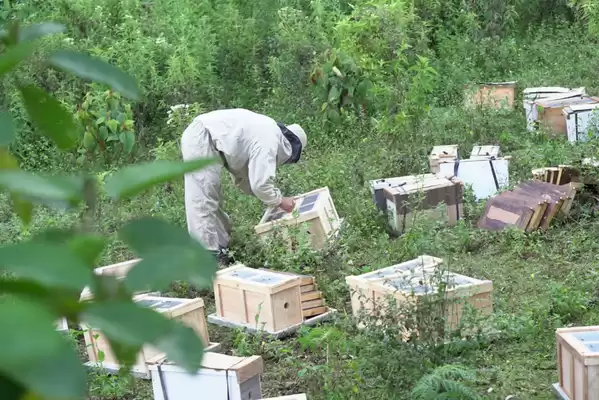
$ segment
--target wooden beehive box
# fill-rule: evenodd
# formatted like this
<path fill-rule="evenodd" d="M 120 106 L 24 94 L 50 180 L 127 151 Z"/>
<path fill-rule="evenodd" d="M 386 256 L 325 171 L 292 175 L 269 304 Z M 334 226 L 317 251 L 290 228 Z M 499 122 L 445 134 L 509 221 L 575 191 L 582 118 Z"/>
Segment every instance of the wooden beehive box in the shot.
<path fill-rule="evenodd" d="M 544 101 L 550 99 L 556 100 L 579 97 L 586 95 L 585 88 L 583 87 L 576 89 L 572 89 L 557 87 L 540 87 L 538 88 L 528 88 L 523 91 L 523 96 L 524 98 L 523 103 L 527 124 L 527 128 L 530 132 L 536 129 L 539 115 L 535 102 L 540 101 Z"/>
<path fill-rule="evenodd" d="M 93 270 L 96 275 L 112 276 L 119 280 L 123 280 L 131 269 L 142 260 L 138 258 L 118 263 L 96 268 Z M 80 301 L 85 301 L 90 300 L 94 297 L 89 287 L 85 287 L 81 293 L 80 297 Z"/>
<path fill-rule="evenodd" d="M 499 158 L 500 154 L 500 146 L 493 145 L 479 146 L 478 145 L 473 147 L 470 155 L 470 159 L 480 159 Z"/>
<path fill-rule="evenodd" d="M 493 309 L 492 300 L 492 282 L 487 280 L 480 280 L 449 272 L 442 271 L 442 259 L 424 255 L 417 259 L 359 276 L 346 277 L 346 282 L 350 287 L 352 295 L 352 312 L 358 316 L 362 309 L 367 313 L 372 313 L 375 309 L 384 314 L 390 298 L 395 300 L 398 305 L 410 305 L 418 307 L 422 305 L 425 297 L 437 295 L 441 283 L 445 284 L 446 290 L 442 295 L 444 300 L 442 314 L 445 318 L 446 327 L 450 332 L 458 327 L 462 317 L 466 303 L 472 305 L 483 315 L 490 315 Z"/>
<path fill-rule="evenodd" d="M 514 108 L 514 103 L 516 86 L 516 82 L 484 82 L 473 85 L 466 85 L 465 94 L 465 105 L 467 108 L 488 107 L 496 109 L 507 108 Z"/>
<path fill-rule="evenodd" d="M 563 328 L 556 330 L 557 354 L 557 358 L 559 377 L 559 388 L 566 395 L 565 399 L 572 400 L 599 400 L 599 326 Z"/>
<path fill-rule="evenodd" d="M 444 145 L 442 146 L 434 146 L 429 155 L 429 164 L 430 170 L 432 174 L 436 174 L 440 171 L 439 167 L 439 163 L 443 161 L 454 161 L 459 159 L 458 151 L 459 145 Z"/>
<path fill-rule="evenodd" d="M 300 276 L 282 274 L 271 271 L 254 269 L 240 264 L 218 271 L 214 280 L 214 287 L 217 316 L 237 324 L 262 329 L 270 333 L 278 332 L 294 325 L 302 323 L 303 319 L 300 285 L 302 281 Z"/>
<path fill-rule="evenodd" d="M 266 211 L 258 225 L 254 228 L 256 233 L 265 240 L 277 226 L 283 228 L 283 234 L 287 235 L 286 227 L 295 226 L 306 223 L 306 231 L 310 238 L 311 244 L 315 249 L 322 249 L 325 245 L 329 238 L 337 232 L 340 226 L 340 220 L 330 194 L 328 187 L 325 187 L 294 197 L 296 204 L 295 210 L 291 213 L 287 213 L 279 208 L 270 208 Z"/>
<path fill-rule="evenodd" d="M 457 161 L 444 161 L 439 164 L 440 171 L 439 175 L 449 178 L 455 176 L 466 185 L 471 185 L 474 194 L 477 199 L 485 199 L 503 189 L 509 185 L 509 164 L 511 157 L 507 156 L 505 157 L 492 159 L 476 158 Z"/>
<path fill-rule="evenodd" d="M 427 174 L 410 176 L 387 178 L 374 180 L 370 181 L 370 188 L 374 203 L 379 211 L 386 213 L 387 209 L 386 200 L 384 193 L 384 188 L 388 188 L 405 185 L 406 183 L 418 180 L 434 179 L 436 174 Z"/>
<path fill-rule="evenodd" d="M 314 276 L 304 275 L 289 272 L 277 271 L 271 271 L 278 274 L 300 278 L 300 292 L 302 316 L 304 320 L 323 314 L 329 311 L 329 309 L 326 305 L 322 292 L 318 290 L 318 286 Z M 266 269 L 262 268 L 260 270 L 270 271 Z"/>
<path fill-rule="evenodd" d="M 567 135 L 566 119 L 563 111 L 566 106 L 589 104 L 594 104 L 599 103 L 599 98 L 596 97 L 581 96 L 571 98 L 555 100 L 551 99 L 547 99 L 535 102 L 539 116 L 538 118 L 539 126 L 557 135 Z"/>
<path fill-rule="evenodd" d="M 564 108 L 563 113 L 566 120 L 566 126 L 568 141 L 571 142 L 585 142 L 589 140 L 589 134 L 592 130 L 596 132 L 599 128 L 598 117 L 599 103 L 595 104 L 590 104 L 570 105 Z"/>
<path fill-rule="evenodd" d="M 200 399 L 221 400 L 253 400 L 262 398 L 260 377 L 264 368 L 261 356 L 239 357 L 214 353 L 205 353 L 202 359 L 202 366 L 196 374 L 190 374 L 176 365 L 167 362 L 159 363 L 150 363 L 149 367 L 151 375 L 153 391 L 155 400 L 196 400 Z"/>
<path fill-rule="evenodd" d="M 384 188 L 385 197 L 387 202 L 387 215 L 389 224 L 393 231 L 399 234 L 404 232 L 420 217 L 428 217 L 444 221 L 450 226 L 454 225 L 463 215 L 463 182 L 454 178 L 450 179 L 438 176 L 417 180 L 409 179 L 405 185 L 388 188 Z"/>
<path fill-rule="evenodd" d="M 146 294 L 134 296 L 134 301 L 139 304 L 153 309 L 170 319 L 176 320 L 192 328 L 202 340 L 208 350 L 216 348 L 218 344 L 210 343 L 206 324 L 204 302 L 202 298 L 186 299 L 153 296 Z M 108 342 L 102 332 L 85 324 L 81 324 L 84 335 L 90 365 L 99 365 L 110 371 L 116 371 L 119 367 L 118 360 L 112 351 Z M 144 378 L 149 378 L 149 372 L 147 365 L 148 361 L 164 358 L 165 354 L 152 346 L 146 345 L 138 355 L 137 360 L 132 370 L 135 374 Z M 104 355 L 102 360 L 100 356 L 101 351 Z"/>

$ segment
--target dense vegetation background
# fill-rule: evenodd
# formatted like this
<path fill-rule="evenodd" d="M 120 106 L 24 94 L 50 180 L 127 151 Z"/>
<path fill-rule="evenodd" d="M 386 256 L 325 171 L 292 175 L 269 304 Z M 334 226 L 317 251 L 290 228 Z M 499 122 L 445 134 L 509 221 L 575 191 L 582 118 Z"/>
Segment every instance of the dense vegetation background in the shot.
<path fill-rule="evenodd" d="M 505 154 L 512 155 L 511 180 L 528 179 L 531 168 L 568 162 L 597 154 L 597 142 L 576 146 L 527 131 L 521 106 L 512 111 L 466 111 L 462 109 L 464 84 L 474 81 L 518 81 L 519 91 L 528 86 L 585 86 L 589 94 L 597 95 L 599 12 L 597 0 L 532 0 L 368 0 L 259 0 L 68 0 L 13 2 L 5 0 L 0 21 L 18 16 L 25 23 L 53 20 L 69 27 L 68 33 L 43 40 L 42 53 L 64 46 L 98 55 L 137 77 L 144 91 L 144 100 L 134 104 L 106 95 L 101 86 L 89 85 L 33 61 L 19 70 L 18 77 L 38 83 L 70 107 L 82 125 L 80 150 L 67 157 L 33 132 L 11 80 L 0 82 L 0 103 L 16 116 L 20 134 L 12 149 L 24 168 L 49 171 L 86 169 L 101 174 L 123 164 L 152 159 L 180 159 L 178 140 L 186 124 L 198 112 L 226 107 L 246 107 L 288 123 L 298 122 L 307 130 L 310 142 L 304 163 L 279 170 L 279 186 L 290 196 L 328 185 L 338 210 L 347 223 L 339 242 L 323 253 L 314 253 L 304 246 L 292 254 L 282 246 L 262 247 L 252 233 L 264 210 L 261 204 L 226 185 L 226 209 L 236 221 L 232 247 L 236 259 L 249 265 L 315 273 L 329 305 L 338 309 L 342 317 L 337 323 L 302 331 L 297 339 L 274 341 L 210 327 L 212 340 L 221 342 L 227 351 L 240 355 L 261 354 L 264 358 L 263 395 L 307 392 L 310 399 L 411 399 L 416 382 L 439 366 L 460 363 L 477 374 L 458 373 L 481 398 L 502 399 L 512 394 L 521 399 L 551 399 L 550 384 L 557 381 L 553 330 L 567 324 L 598 324 L 597 220 L 591 207 L 577 207 L 572 218 L 544 233 L 482 232 L 472 227 L 480 214 L 480 204 L 469 201 L 465 220 L 453 229 L 425 223 L 399 239 L 390 238 L 371 201 L 367 180 L 428 171 L 427 155 L 433 145 L 459 143 L 463 154 L 474 144 L 499 144 Z M 493 339 L 483 337 L 445 347 L 429 341 L 407 344 L 387 339 L 384 329 L 357 330 L 349 317 L 349 294 L 343 277 L 405 261 L 425 253 L 444 258 L 452 270 L 495 282 L 495 315 L 489 323 L 503 332 Z M 179 182 L 153 189 L 133 201 L 117 204 L 103 200 L 96 219 L 99 231 L 110 234 L 131 216 L 160 215 L 184 226 L 183 185 Z M 0 241 L 17 242 L 42 228 L 74 225 L 78 216 L 39 209 L 29 230 L 23 231 L 6 198 L 0 202 Z M 94 374 L 90 382 L 91 399 L 151 399 L 148 384 Z M 103 256 L 103 264 L 126 260 L 132 256 L 116 238 Z M 181 296 L 196 295 L 192 288 L 179 284 L 171 294 Z M 108 110 L 116 110 L 116 122 L 108 120 L 93 124 Z M 168 118 L 171 105 L 190 103 L 190 109 L 178 109 Z M 212 313 L 211 294 L 202 293 Z M 460 398 L 474 398 L 464 387 Z"/>

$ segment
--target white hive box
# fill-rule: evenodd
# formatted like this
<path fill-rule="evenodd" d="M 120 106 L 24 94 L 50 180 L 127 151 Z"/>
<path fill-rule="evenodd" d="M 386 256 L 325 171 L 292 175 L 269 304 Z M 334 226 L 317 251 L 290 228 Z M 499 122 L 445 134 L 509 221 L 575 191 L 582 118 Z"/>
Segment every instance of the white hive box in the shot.
<path fill-rule="evenodd" d="M 474 146 L 472 150 L 470 155 L 470 159 L 483 159 L 498 158 L 500 154 L 500 147 L 492 145 L 488 145 L 484 146 Z"/>
<path fill-rule="evenodd" d="M 474 85 L 466 85 L 465 94 L 465 104 L 466 108 L 474 108 L 482 106 L 496 109 L 505 108 L 513 108 L 514 104 L 516 84 L 515 80 L 510 82 L 481 82 Z"/>
<path fill-rule="evenodd" d="M 431 179 L 436 176 L 433 174 L 425 174 L 421 175 L 398 177 L 379 179 L 370 181 L 370 188 L 373 199 L 377 209 L 385 214 L 387 209 L 386 200 L 384 193 L 384 188 L 390 188 L 404 185 L 411 180 L 426 179 Z"/>
<path fill-rule="evenodd" d="M 439 163 L 443 161 L 454 161 L 459 158 L 458 151 L 459 145 L 444 145 L 442 146 L 434 146 L 429 155 L 429 162 L 430 172 L 434 174 L 439 173 Z"/>
<path fill-rule="evenodd" d="M 585 142 L 589 140 L 589 132 L 599 130 L 599 104 L 582 104 L 580 105 L 571 105 L 564 108 L 563 113 L 566 119 L 566 125 L 568 141 L 571 142 L 576 142 L 578 141 Z"/>
<path fill-rule="evenodd" d="M 494 195 L 500 190 L 507 187 L 509 183 L 509 164 L 510 156 L 494 159 L 474 159 L 460 160 L 457 166 L 457 178 L 466 185 L 471 185 L 477 199 L 484 199 Z M 456 161 L 449 161 L 440 163 L 440 176 L 450 177 L 454 176 L 456 168 Z"/>
<path fill-rule="evenodd" d="M 153 309 L 170 319 L 176 320 L 192 328 L 202 340 L 207 351 L 218 348 L 218 344 L 210 343 L 207 328 L 205 317 L 204 302 L 201 298 L 191 299 L 171 298 L 154 296 L 143 294 L 134 297 L 134 301 L 139 304 Z M 99 367 L 111 372 L 117 372 L 120 367 L 116 357 L 102 332 L 86 325 L 81 324 L 84 335 L 89 361 L 86 365 Z M 142 349 L 132 370 L 135 375 L 146 379 L 150 377 L 147 365 L 150 361 L 164 359 L 167 355 L 153 347 L 146 344 Z M 99 356 L 103 353 L 103 359 Z"/>
<path fill-rule="evenodd" d="M 387 216 L 391 229 L 398 234 L 402 234 L 420 218 L 430 218 L 444 222 L 451 226 L 459 220 L 463 214 L 463 183 L 456 179 L 450 179 L 436 175 L 432 177 L 420 176 L 404 177 L 406 184 L 383 189 L 387 204 Z"/>
<path fill-rule="evenodd" d="M 307 223 L 306 231 L 310 238 L 311 244 L 315 249 L 322 249 L 330 238 L 340 229 L 340 220 L 330 194 L 328 187 L 325 187 L 294 197 L 296 204 L 295 210 L 291 213 L 287 213 L 279 208 L 269 208 L 265 213 L 258 225 L 254 228 L 256 233 L 265 240 L 273 231 L 278 226 L 283 228 L 283 234 L 287 235 L 286 228 L 290 226 L 297 226 L 304 223 Z M 292 246 L 291 239 L 289 244 Z M 293 215 L 297 212 L 297 216 Z"/>
<path fill-rule="evenodd" d="M 567 136 L 566 118 L 563 112 L 564 108 L 568 106 L 579 105 L 595 104 L 599 103 L 599 97 L 579 96 L 575 97 L 560 99 L 549 98 L 535 102 L 538 113 L 538 121 L 539 127 L 543 128 L 554 134 L 556 136 Z"/>
<path fill-rule="evenodd" d="M 439 286 L 442 282 L 447 286 L 443 296 L 444 306 L 441 314 L 445 319 L 445 328 L 451 331 L 458 327 L 462 317 L 466 302 L 474 307 L 483 315 L 490 315 L 492 311 L 492 282 L 487 280 L 480 280 L 442 270 L 442 260 L 425 255 L 411 261 L 359 276 L 346 277 L 346 281 L 352 294 L 352 309 L 355 315 L 359 315 L 361 309 L 370 314 L 376 309 L 380 313 L 384 314 L 390 298 L 395 300 L 398 305 L 421 307 L 427 296 L 433 296 L 438 294 Z"/>
<path fill-rule="evenodd" d="M 572 89 L 560 87 L 538 87 L 536 88 L 528 88 L 523 91 L 523 96 L 524 98 L 523 103 L 527 124 L 527 128 L 530 132 L 536 129 L 536 123 L 538 119 L 538 111 L 535 102 L 552 98 L 556 100 L 575 97 L 580 97 L 586 94 L 584 87 L 576 89 Z"/>
<path fill-rule="evenodd" d="M 564 400 L 599 400 L 599 326 L 563 328 L 556 330 L 557 354 L 559 381 L 554 387 Z"/>
<path fill-rule="evenodd" d="M 263 372 L 263 361 L 260 356 L 244 357 L 238 357 L 214 353 L 204 353 L 202 361 L 202 368 L 195 374 L 189 374 L 183 369 L 173 364 L 166 363 L 160 364 L 150 363 L 149 368 L 151 374 L 153 391 L 155 400 L 251 400 L 262 398 L 260 376 Z"/>
<path fill-rule="evenodd" d="M 301 276 L 281 274 L 275 272 L 250 268 L 243 265 L 234 265 L 234 266 L 218 271 L 213 282 L 215 295 L 217 317 L 240 325 L 264 330 L 269 333 L 275 333 L 303 322 L 302 306 L 300 290 L 301 282 Z"/>

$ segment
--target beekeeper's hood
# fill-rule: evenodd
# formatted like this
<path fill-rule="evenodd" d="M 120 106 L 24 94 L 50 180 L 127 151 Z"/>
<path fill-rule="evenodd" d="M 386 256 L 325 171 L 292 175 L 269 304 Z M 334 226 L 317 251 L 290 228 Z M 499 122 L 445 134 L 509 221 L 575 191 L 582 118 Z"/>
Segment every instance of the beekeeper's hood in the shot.
<path fill-rule="evenodd" d="M 292 150 L 290 158 L 285 162 L 288 164 L 293 163 L 297 163 L 301 156 L 302 151 L 306 148 L 307 144 L 307 136 L 305 132 L 301 126 L 297 124 L 293 124 L 288 126 L 280 122 L 277 123 L 283 134 L 283 135 L 288 141 L 291 145 L 291 150 Z"/>

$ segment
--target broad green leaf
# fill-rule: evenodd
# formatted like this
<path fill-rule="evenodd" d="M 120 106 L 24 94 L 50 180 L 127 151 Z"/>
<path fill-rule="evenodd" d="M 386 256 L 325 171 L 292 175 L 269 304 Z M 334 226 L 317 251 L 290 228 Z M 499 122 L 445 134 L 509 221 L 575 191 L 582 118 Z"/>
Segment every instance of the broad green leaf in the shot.
<path fill-rule="evenodd" d="M 98 132 L 100 139 L 105 140 L 107 139 L 108 135 L 108 130 L 106 126 L 101 126 L 100 128 L 99 126 Z"/>
<path fill-rule="evenodd" d="M 97 142 L 95 138 L 91 132 L 87 131 L 86 131 L 84 135 L 83 142 L 84 147 L 88 150 L 93 151 L 97 146 Z"/>
<path fill-rule="evenodd" d="M 125 284 L 131 291 L 142 290 L 165 290 L 172 281 L 186 281 L 199 288 L 211 287 L 212 278 L 216 271 L 217 263 L 212 254 L 203 248 L 201 244 L 189 235 L 185 229 L 155 218 L 143 218 L 128 223 L 119 231 L 119 237 L 131 247 L 142 260 L 131 269 L 125 279 Z"/>
<path fill-rule="evenodd" d="M 0 188 L 7 190 L 13 194 L 17 194 L 28 200 L 34 200 L 40 203 L 50 203 L 59 202 L 74 205 L 81 201 L 83 194 L 83 179 L 75 176 L 58 176 L 35 174 L 20 170 L 0 170 Z"/>
<path fill-rule="evenodd" d="M 11 193 L 11 197 L 13 209 L 25 226 L 28 226 L 31 221 L 33 210 L 33 204 L 15 193 Z M 6 147 L 0 147 L 0 170 L 18 170 L 19 167 L 18 162 L 10 153 Z"/>
<path fill-rule="evenodd" d="M 101 235 L 97 234 L 80 234 L 70 239 L 68 243 L 69 246 L 75 255 L 79 256 L 79 258 L 85 262 L 88 267 L 93 268 L 103 250 L 107 243 L 107 239 Z"/>
<path fill-rule="evenodd" d="M 59 315 L 54 315 L 41 304 L 7 296 L 0 304 L 0 320 L 5 329 L 0 329 L 0 351 L 2 355 L 2 361 L 0 365 L 0 372 L 6 376 L 28 388 L 32 392 L 42 394 L 47 398 L 84 398 L 86 391 L 86 372 L 74 348 L 55 328 L 55 322 Z"/>
<path fill-rule="evenodd" d="M 140 91 L 136 82 L 133 78 L 116 67 L 111 65 L 104 61 L 84 54 L 70 51 L 58 51 L 50 56 L 50 62 L 57 68 L 74 74 L 84 79 L 109 85 L 112 89 L 133 100 L 139 100 L 140 96 Z"/>
<path fill-rule="evenodd" d="M 19 41 L 21 42 L 33 40 L 49 35 L 63 32 L 67 29 L 64 25 L 56 23 L 50 22 L 43 23 L 35 24 L 20 28 L 19 33 Z"/>
<path fill-rule="evenodd" d="M 134 133 L 129 131 L 125 131 L 120 134 L 119 137 L 120 140 L 123 145 L 123 148 L 126 154 L 130 154 L 133 149 L 135 142 L 135 137 Z"/>
<path fill-rule="evenodd" d="M 57 146 L 63 150 L 71 149 L 77 142 L 78 135 L 77 128 L 73 119 L 73 115 L 68 111 L 54 98 L 43 90 L 33 85 L 27 85 L 23 86 L 19 86 L 27 111 L 34 123 L 43 135 L 54 141 Z"/>
<path fill-rule="evenodd" d="M 7 146 L 11 144 L 15 137 L 15 126 L 14 121 L 10 113 L 2 111 L 4 112 L 0 112 L 0 147 Z"/>
<path fill-rule="evenodd" d="M 92 283 L 92 271 L 80 258 L 75 255 L 67 245 L 26 242 L 25 243 L 11 244 L 0 247 L 0 269 L 25 279 L 29 279 L 40 284 L 51 287 L 79 290 Z"/>
<path fill-rule="evenodd" d="M 114 199 L 118 199 L 137 195 L 153 185 L 170 181 L 187 173 L 199 170 L 215 162 L 215 158 L 206 158 L 186 162 L 178 161 L 159 160 L 154 162 L 132 165 L 124 168 L 114 173 L 106 182 L 106 188 L 108 195 Z"/>
<path fill-rule="evenodd" d="M 106 120 L 106 124 L 112 133 L 116 133 L 119 125 L 117 120 L 112 119 L 107 121 Z"/>
<path fill-rule="evenodd" d="M 0 393 L 2 393 L 3 399 L 12 400 L 25 400 L 23 396 L 26 396 L 26 388 L 21 384 L 13 380 L 2 374 L 0 374 Z"/>
<path fill-rule="evenodd" d="M 0 56 L 0 77 L 11 71 L 14 68 L 21 62 L 30 56 L 34 49 L 34 45 L 31 43 L 23 43 L 7 48 Z"/>
<path fill-rule="evenodd" d="M 57 228 L 50 228 L 36 234 L 31 240 L 31 242 L 39 243 L 58 244 L 67 244 L 70 239 L 76 234 L 74 230 L 69 229 Z"/>
<path fill-rule="evenodd" d="M 194 331 L 178 322 L 171 320 L 151 309 L 142 307 L 129 301 L 106 301 L 101 303 L 90 303 L 87 310 L 83 314 L 83 319 L 91 326 L 100 329 L 112 342 L 116 340 L 120 343 L 121 348 L 126 348 L 139 350 L 143 344 L 149 343 L 166 352 L 169 359 L 194 373 L 200 367 L 203 348 L 202 341 Z"/>

